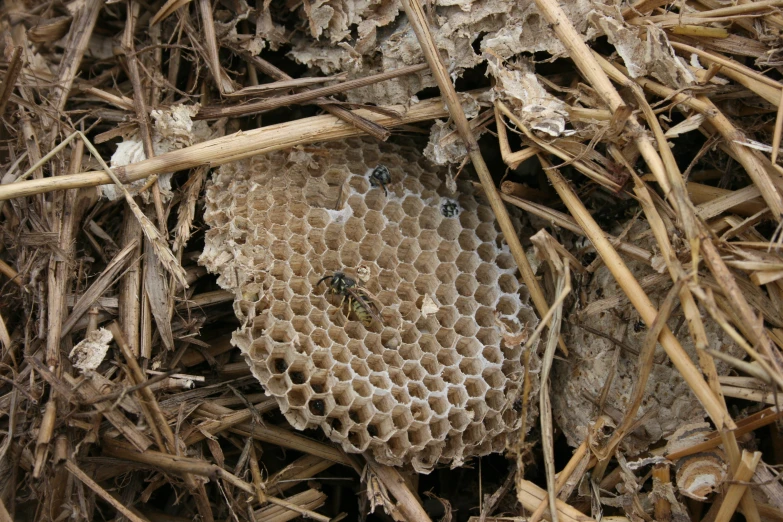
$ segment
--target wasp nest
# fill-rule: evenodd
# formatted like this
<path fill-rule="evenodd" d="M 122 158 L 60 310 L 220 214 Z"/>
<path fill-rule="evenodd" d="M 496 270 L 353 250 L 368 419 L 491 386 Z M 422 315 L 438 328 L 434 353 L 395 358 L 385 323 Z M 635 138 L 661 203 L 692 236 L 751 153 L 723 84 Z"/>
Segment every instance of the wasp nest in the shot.
<path fill-rule="evenodd" d="M 438 462 L 459 465 L 466 457 L 504 450 L 509 434 L 520 428 L 519 400 L 524 373 L 519 345 L 507 347 L 502 337 L 536 322 L 525 291 L 516 278 L 516 264 L 503 242 L 490 207 L 477 199 L 470 184 L 460 181 L 458 191 L 451 195 L 445 186 L 446 172 L 435 170 L 414 147 L 372 143 L 355 139 L 304 151 L 277 152 L 221 167 L 207 189 L 205 219 L 210 226 L 201 262 L 219 275 L 218 283 L 236 292 L 235 310 L 243 325 L 233 337 L 268 394 L 275 396 L 285 417 L 298 429 L 319 427 L 348 452 L 372 451 L 378 461 L 395 466 L 410 463 L 420 472 L 430 471 Z M 349 298 L 342 307 L 334 279 L 320 280 L 341 272 L 354 281 L 376 310 L 377 319 L 361 322 L 351 310 Z M 389 183 L 382 183 L 386 173 L 378 165 L 388 167 Z"/>
<path fill-rule="evenodd" d="M 619 423 L 628 407 L 634 383 L 639 378 L 638 355 L 644 344 L 648 329 L 607 268 L 602 266 L 583 287 L 586 306 L 573 315 L 565 335 L 566 344 L 572 352 L 568 361 L 556 362 L 553 371 L 553 411 L 556 419 L 571 445 L 578 446 L 587 436 L 589 423 L 596 417 L 605 386 L 609 386 L 602 411 Z M 670 435 L 684 424 L 704 421 L 705 411 L 659 344 L 655 352 L 653 368 L 648 379 L 645 395 L 636 417 L 646 416 L 645 423 L 622 441 L 628 455 L 637 455 L 662 438 Z M 668 273 L 659 273 L 641 261 L 629 261 L 628 266 L 654 304 L 660 306 L 672 286 Z M 711 348 L 742 358 L 742 351 L 714 321 L 704 316 L 704 324 Z M 698 365 L 695 348 L 682 312 L 679 308 L 671 315 L 668 325 L 692 359 Z M 653 252 L 655 242 L 642 225 L 634 225 L 627 237 L 627 241 Z M 717 372 L 724 374 L 730 369 L 726 364 L 716 359 Z"/>

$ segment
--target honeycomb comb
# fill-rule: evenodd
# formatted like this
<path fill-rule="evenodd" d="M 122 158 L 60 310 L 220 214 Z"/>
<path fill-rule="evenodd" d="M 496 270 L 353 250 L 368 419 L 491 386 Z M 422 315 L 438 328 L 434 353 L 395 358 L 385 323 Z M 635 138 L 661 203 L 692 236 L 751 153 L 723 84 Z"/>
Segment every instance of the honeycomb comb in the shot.
<path fill-rule="evenodd" d="M 276 397 L 286 418 L 297 429 L 319 427 L 348 452 L 372 451 L 378 462 L 393 465 L 411 464 L 419 472 L 430 472 L 437 463 L 461 464 L 468 457 L 504 450 L 508 436 L 520 428 L 519 398 L 524 377 L 520 347 L 502 344 L 504 330 L 514 333 L 536 322 L 525 288 L 517 282 L 515 261 L 503 244 L 490 207 L 476 197 L 470 183 L 460 182 L 456 195 L 447 192 L 445 171 L 433 167 L 414 147 L 353 139 L 324 145 L 319 149 L 273 153 L 222 166 L 207 187 L 205 220 L 210 226 L 201 263 L 219 275 L 218 284 L 236 292 L 235 310 L 243 326 L 233 336 L 266 393 Z M 329 292 L 329 281 L 316 285 L 319 279 L 342 271 L 376 302 L 380 321 L 363 324 Z M 389 184 L 371 184 L 371 173 L 381 164 L 390 171 Z"/>

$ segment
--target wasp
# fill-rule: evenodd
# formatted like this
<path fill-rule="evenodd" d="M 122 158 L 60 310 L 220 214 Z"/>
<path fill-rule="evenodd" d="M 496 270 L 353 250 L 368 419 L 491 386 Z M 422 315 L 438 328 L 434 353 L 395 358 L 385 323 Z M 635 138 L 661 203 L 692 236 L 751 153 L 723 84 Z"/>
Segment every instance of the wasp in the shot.
<path fill-rule="evenodd" d="M 367 327 L 371 325 L 374 320 L 381 322 L 380 318 L 375 310 L 375 306 L 369 293 L 358 286 L 355 280 L 340 272 L 336 272 L 332 275 L 325 276 L 316 283 L 317 287 L 323 282 L 328 282 L 329 287 L 328 292 L 334 294 L 343 296 L 339 306 L 341 310 L 347 298 L 349 310 L 348 317 L 352 311 L 354 316 Z"/>
<path fill-rule="evenodd" d="M 385 195 L 388 195 L 386 185 L 391 183 L 391 175 L 387 167 L 383 165 L 377 165 L 370 174 L 369 177 L 370 184 L 374 187 L 378 187 L 379 186 L 383 188 Z"/>
<path fill-rule="evenodd" d="M 460 210 L 459 205 L 454 201 L 446 199 L 442 203 L 440 209 L 441 213 L 444 217 L 449 218 L 454 217 L 458 215 Z"/>

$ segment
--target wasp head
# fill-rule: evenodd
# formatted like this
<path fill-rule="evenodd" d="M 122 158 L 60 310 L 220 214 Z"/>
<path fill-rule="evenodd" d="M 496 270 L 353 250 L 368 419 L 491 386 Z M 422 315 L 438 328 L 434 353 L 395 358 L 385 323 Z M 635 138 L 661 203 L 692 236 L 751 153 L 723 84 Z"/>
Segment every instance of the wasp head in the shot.
<path fill-rule="evenodd" d="M 384 189 L 385 195 L 387 192 L 386 185 L 391 183 L 391 176 L 389 171 L 387 167 L 383 165 L 377 165 L 369 175 L 370 184 L 374 187 L 380 186 Z"/>

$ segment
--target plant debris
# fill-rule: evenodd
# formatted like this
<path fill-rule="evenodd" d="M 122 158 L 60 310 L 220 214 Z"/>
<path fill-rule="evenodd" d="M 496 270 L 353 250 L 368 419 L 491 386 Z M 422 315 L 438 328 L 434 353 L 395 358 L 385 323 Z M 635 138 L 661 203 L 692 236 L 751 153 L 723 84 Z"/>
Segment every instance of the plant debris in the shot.
<path fill-rule="evenodd" d="M 192 0 L 42 2 L 9 0 L 0 11 L 0 520 L 262 521 L 313 520 L 589 521 L 782 520 L 781 441 L 783 382 L 783 60 L 783 5 L 776 0 L 743 1 L 469 0 L 319 0 L 298 3 Z"/>

